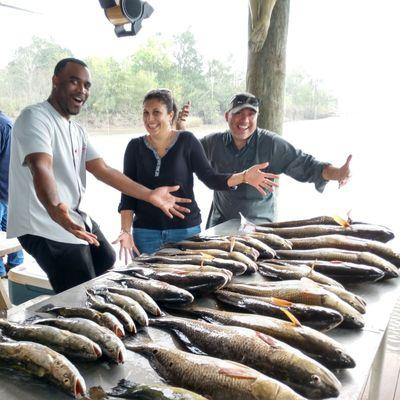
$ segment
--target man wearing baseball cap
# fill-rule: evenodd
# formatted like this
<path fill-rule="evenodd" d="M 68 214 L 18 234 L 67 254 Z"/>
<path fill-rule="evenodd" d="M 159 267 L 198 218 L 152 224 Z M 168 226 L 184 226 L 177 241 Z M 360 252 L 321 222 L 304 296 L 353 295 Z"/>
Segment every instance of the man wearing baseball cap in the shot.
<path fill-rule="evenodd" d="M 269 186 L 269 191 L 265 197 L 248 185 L 240 185 L 235 191 L 214 191 L 213 200 L 207 223 L 208 228 L 233 218 L 239 218 L 239 211 L 248 219 L 258 218 L 267 221 L 272 221 L 275 215 L 276 199 L 274 188 L 277 184 L 274 180 L 277 174 L 283 173 L 301 182 L 307 182 L 314 183 L 315 187 L 319 192 L 323 191 L 328 181 L 333 180 L 339 182 L 339 187 L 345 184 L 350 177 L 350 167 L 351 155 L 349 155 L 345 163 L 339 168 L 335 167 L 328 163 L 318 161 L 312 156 L 297 149 L 279 135 L 256 126 L 259 109 L 259 101 L 252 93 L 238 93 L 232 97 L 225 115 L 229 128 L 226 132 L 210 134 L 201 139 L 205 152 L 213 168 L 220 173 L 244 170 L 252 165 L 265 162 L 269 163 L 266 172 L 270 173 L 267 179 Z M 188 107 L 183 112 L 183 118 L 188 114 Z"/>

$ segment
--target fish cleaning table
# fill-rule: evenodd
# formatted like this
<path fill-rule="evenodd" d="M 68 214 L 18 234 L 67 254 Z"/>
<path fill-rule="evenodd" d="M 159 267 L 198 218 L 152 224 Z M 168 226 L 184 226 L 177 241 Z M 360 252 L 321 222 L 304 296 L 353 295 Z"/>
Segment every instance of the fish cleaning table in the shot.
<path fill-rule="evenodd" d="M 340 370 L 335 373 L 343 386 L 338 399 L 343 400 L 355 400 L 360 399 L 370 372 L 376 357 L 376 362 L 380 363 L 381 344 L 384 343 L 385 334 L 393 308 L 399 295 L 400 279 L 393 279 L 385 282 L 356 284 L 345 286 L 355 293 L 364 297 L 367 302 L 367 312 L 365 316 L 365 327 L 361 330 L 341 329 L 337 328 L 327 334 L 341 343 L 356 361 L 356 368 L 347 370 Z M 146 359 L 128 350 L 128 360 L 122 365 L 116 365 L 105 362 L 84 363 L 80 362 L 75 363 L 85 379 L 88 389 L 92 386 L 101 386 L 107 390 L 116 385 L 120 379 L 126 378 L 139 383 L 152 383 L 161 382 L 160 378 L 150 366 Z M 8 369 L 0 368 L 0 399 L 15 400 L 27 399 L 34 400 L 55 400 L 72 398 L 49 383 L 28 377 Z M 84 289 L 105 279 L 107 274 L 94 280 L 75 287 L 33 306 L 18 314 L 12 316 L 12 321 L 21 321 L 37 313 L 37 310 L 49 303 L 60 306 L 84 306 L 86 297 Z M 139 334 L 128 341 L 145 341 L 151 339 L 160 344 L 167 346 L 174 346 L 174 342 L 170 335 L 164 331 L 148 327 L 147 332 Z M 237 232 L 239 221 L 231 220 L 207 231 L 205 233 L 222 235 Z M 248 281 L 254 282 L 265 279 L 258 275 L 235 278 L 239 282 Z M 214 300 L 207 298 L 197 300 L 197 304 L 215 307 Z M 371 396 L 370 400 L 377 400 Z"/>

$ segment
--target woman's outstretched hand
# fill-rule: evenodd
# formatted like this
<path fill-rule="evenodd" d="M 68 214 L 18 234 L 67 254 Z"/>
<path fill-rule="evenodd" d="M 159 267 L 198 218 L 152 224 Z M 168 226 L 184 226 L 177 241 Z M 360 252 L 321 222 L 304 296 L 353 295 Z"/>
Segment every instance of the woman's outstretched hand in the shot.
<path fill-rule="evenodd" d="M 121 232 L 116 240 L 111 243 L 114 244 L 120 243 L 119 258 L 121 261 L 123 256 L 123 258 L 124 264 L 127 265 L 129 261 L 133 260 L 134 256 L 134 253 L 140 257 L 140 253 L 135 244 L 134 241 L 132 234 L 129 233 L 125 231 L 121 231 Z"/>

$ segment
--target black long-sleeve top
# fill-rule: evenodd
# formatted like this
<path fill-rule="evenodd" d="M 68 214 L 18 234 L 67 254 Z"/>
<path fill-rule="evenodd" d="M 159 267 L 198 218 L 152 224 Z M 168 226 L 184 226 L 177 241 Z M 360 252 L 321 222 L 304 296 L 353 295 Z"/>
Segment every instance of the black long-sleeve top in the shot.
<path fill-rule="evenodd" d="M 184 131 L 179 133 L 175 141 L 164 156 L 160 158 L 156 152 L 147 142 L 144 136 L 130 140 L 124 158 L 124 174 L 139 183 L 152 189 L 162 186 L 170 186 L 179 185 L 180 189 L 172 194 L 176 196 L 191 199 L 193 203 L 181 204 L 190 209 L 190 213 L 185 215 L 183 220 L 177 217 L 170 219 L 159 209 L 147 202 L 122 194 L 119 210 L 133 210 L 135 215 L 133 225 L 138 228 L 157 229 L 180 229 L 195 226 L 201 223 L 201 217 L 199 208 L 194 198 L 193 185 L 193 173 L 212 190 L 229 190 L 227 180 L 233 174 L 223 173 L 216 173 L 210 165 L 207 159 L 202 146 L 198 140 L 191 132 Z"/>

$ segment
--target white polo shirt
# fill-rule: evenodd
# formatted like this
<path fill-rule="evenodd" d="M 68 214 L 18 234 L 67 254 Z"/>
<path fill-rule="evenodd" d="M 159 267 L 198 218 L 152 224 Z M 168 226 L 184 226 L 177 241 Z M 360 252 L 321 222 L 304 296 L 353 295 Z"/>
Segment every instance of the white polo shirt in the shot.
<path fill-rule="evenodd" d="M 12 135 L 9 182 L 9 204 L 7 233 L 8 237 L 17 237 L 26 234 L 36 235 L 60 242 L 86 244 L 86 242 L 77 238 L 51 219 L 46 210 L 37 197 L 33 183 L 32 175 L 24 160 L 29 154 L 41 152 L 49 154 L 53 160 L 53 168 L 60 201 L 68 205 L 72 219 L 77 223 L 83 226 L 88 217 L 80 208 L 86 185 L 86 162 L 100 157 L 90 143 L 84 129 L 77 122 L 63 118 L 49 102 L 45 101 L 25 108 L 15 122 Z"/>

